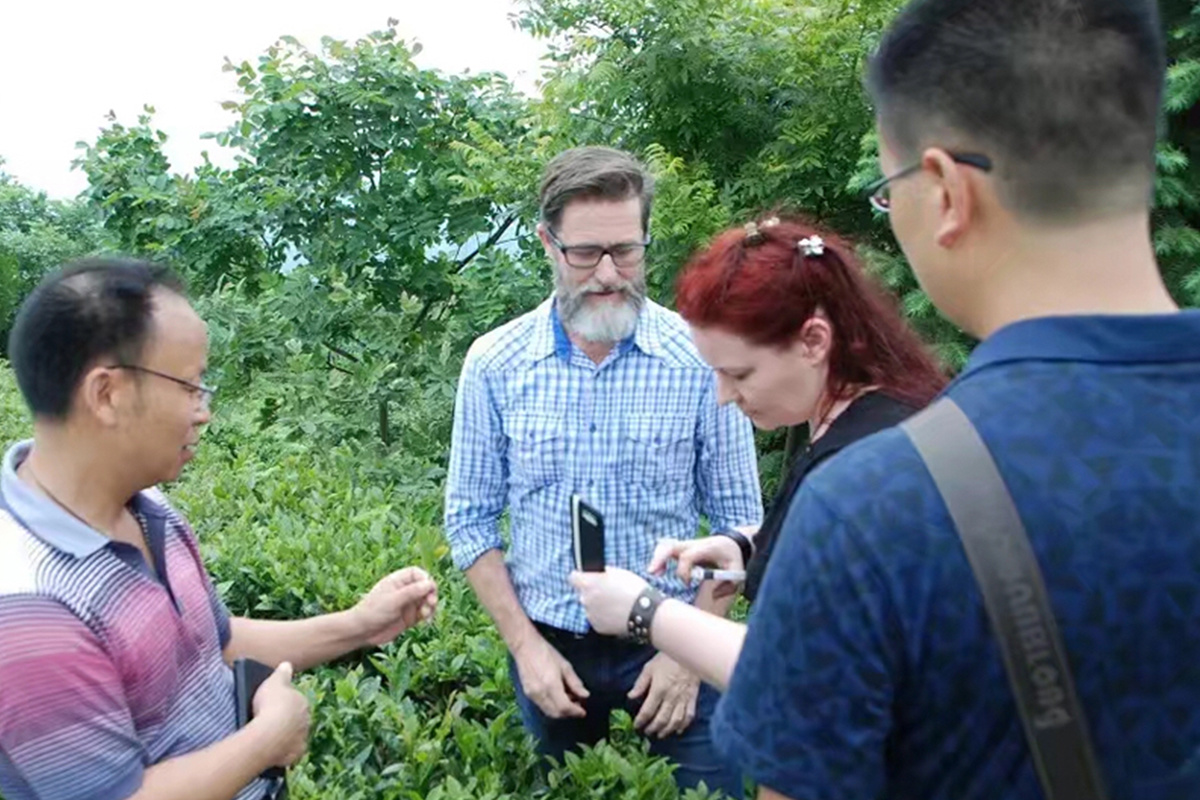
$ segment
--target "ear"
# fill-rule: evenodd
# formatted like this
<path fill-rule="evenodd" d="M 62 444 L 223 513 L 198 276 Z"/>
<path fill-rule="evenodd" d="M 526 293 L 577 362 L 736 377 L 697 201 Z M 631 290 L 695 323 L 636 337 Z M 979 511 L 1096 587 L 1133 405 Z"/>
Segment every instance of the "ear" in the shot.
<path fill-rule="evenodd" d="M 796 342 L 806 360 L 815 365 L 827 361 L 831 349 L 833 333 L 831 324 L 822 315 L 815 315 L 804 323 L 797 338 Z"/>
<path fill-rule="evenodd" d="M 944 248 L 952 248 L 968 230 L 977 213 L 977 205 L 972 184 L 967 174 L 969 167 L 956 163 L 944 149 L 930 148 L 922 155 L 922 169 L 933 178 L 934 189 L 937 193 L 936 199 L 938 220 L 935 235 L 937 244 Z"/>
<path fill-rule="evenodd" d="M 549 238 L 548 229 L 544 222 L 538 222 L 536 229 L 537 233 L 546 254 L 553 264 L 557 264 L 559 252 L 558 250 Z"/>
<path fill-rule="evenodd" d="M 75 401 L 78 405 L 80 411 L 91 415 L 103 426 L 112 427 L 118 424 L 123 406 L 128 405 L 131 395 L 135 388 L 128 379 L 117 371 L 101 367 L 93 367 L 85 373 L 78 388 Z"/>

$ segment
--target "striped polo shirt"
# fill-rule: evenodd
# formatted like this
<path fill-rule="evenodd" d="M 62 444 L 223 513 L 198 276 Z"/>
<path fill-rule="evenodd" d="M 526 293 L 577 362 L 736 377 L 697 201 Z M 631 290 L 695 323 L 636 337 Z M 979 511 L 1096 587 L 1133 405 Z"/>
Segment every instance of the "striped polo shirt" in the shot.
<path fill-rule="evenodd" d="M 230 637 L 229 617 L 203 566 L 193 532 L 157 489 L 135 495 L 129 507 L 140 519 L 158 568 L 148 565 L 138 549 L 106 538 L 18 479 L 15 471 L 32 446 L 25 441 L 7 452 L 0 477 L 0 794 L 7 800 L 105 800 L 129 797 L 141 787 L 144 771 L 155 764 L 200 750 L 230 736 L 236 729 L 233 674 L 221 654 Z M 258 779 L 238 794 L 238 800 L 261 797 L 267 785 Z"/>

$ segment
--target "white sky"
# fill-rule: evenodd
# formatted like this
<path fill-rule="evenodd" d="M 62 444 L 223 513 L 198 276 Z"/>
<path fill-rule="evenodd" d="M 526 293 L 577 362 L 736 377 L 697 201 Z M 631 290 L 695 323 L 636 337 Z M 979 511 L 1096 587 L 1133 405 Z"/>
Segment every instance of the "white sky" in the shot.
<path fill-rule="evenodd" d="M 144 103 L 155 107 L 154 125 L 170 135 L 165 150 L 175 172 L 190 172 L 206 148 L 217 163 L 230 164 L 214 140 L 201 140 L 201 133 L 224 130 L 235 118 L 219 104 L 238 97 L 234 74 L 221 71 L 225 55 L 236 63 L 255 60 L 281 35 L 290 34 L 315 51 L 323 35 L 352 41 L 385 26 L 389 16 L 400 20 L 397 31 L 407 40 L 417 39 L 425 49 L 415 59 L 419 66 L 453 72 L 503 71 L 522 91 L 534 92 L 542 45 L 511 26 L 507 15 L 516 9 L 511 0 L 201 0 L 195 3 L 163 0 L 5 0 L 0 3 L 0 156 L 7 162 L 1 168 L 24 184 L 57 197 L 70 197 L 87 186 L 83 172 L 70 169 L 77 140 L 93 141 L 111 109 L 124 125 L 134 124 Z"/>

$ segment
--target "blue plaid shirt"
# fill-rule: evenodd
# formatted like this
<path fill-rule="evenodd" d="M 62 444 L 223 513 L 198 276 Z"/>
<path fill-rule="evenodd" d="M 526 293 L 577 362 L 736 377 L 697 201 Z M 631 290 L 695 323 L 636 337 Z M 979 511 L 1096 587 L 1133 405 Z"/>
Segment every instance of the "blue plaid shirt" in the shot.
<path fill-rule="evenodd" d="M 575 632 L 589 630 L 585 614 L 566 578 L 574 566 L 569 497 L 576 492 L 605 515 L 607 563 L 641 574 L 666 593 L 691 603 L 696 591 L 673 577 L 651 577 L 644 572 L 658 538 L 693 538 L 702 512 L 714 529 L 761 523 L 762 507 L 751 424 L 735 406 L 717 407 L 714 375 L 693 347 L 685 322 L 675 313 L 647 300 L 633 336 L 619 344 L 599 366 L 570 343 L 550 299 L 531 312 L 477 339 L 466 357 L 458 389 L 446 497 L 445 524 L 455 564 L 465 570 L 490 549 L 504 549 L 499 523 L 506 506 L 510 515 L 511 544 L 506 562 L 521 606 L 532 620 Z"/>

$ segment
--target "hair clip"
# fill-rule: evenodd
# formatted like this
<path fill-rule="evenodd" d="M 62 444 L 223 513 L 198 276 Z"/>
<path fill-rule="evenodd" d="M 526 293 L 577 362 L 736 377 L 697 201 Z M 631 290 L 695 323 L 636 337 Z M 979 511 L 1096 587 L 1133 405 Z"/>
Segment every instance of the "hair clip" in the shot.
<path fill-rule="evenodd" d="M 825 245 L 821 237 L 817 236 L 803 239 L 798 242 L 797 247 L 805 257 L 822 256 L 825 251 Z"/>
<path fill-rule="evenodd" d="M 761 243 L 764 237 L 759 228 L 758 224 L 754 221 L 750 221 L 744 225 L 745 233 L 744 243 L 751 245 L 755 245 Z"/>
<path fill-rule="evenodd" d="M 749 222 L 744 226 L 745 232 L 745 244 L 756 245 L 762 243 L 765 238 L 762 230 L 768 228 L 778 225 L 780 221 L 778 217 L 772 217 L 760 223 L 753 221 Z"/>

